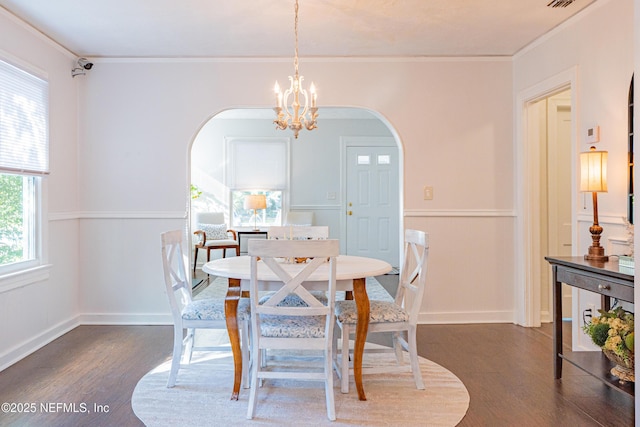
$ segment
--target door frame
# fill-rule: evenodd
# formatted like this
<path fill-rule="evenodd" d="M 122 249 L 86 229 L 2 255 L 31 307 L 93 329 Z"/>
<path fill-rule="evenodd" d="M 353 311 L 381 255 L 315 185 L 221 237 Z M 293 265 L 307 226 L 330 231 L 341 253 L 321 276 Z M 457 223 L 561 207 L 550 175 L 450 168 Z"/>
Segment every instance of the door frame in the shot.
<path fill-rule="evenodd" d="M 518 325 L 536 327 L 541 325 L 541 310 L 540 299 L 541 293 L 540 274 L 542 263 L 546 262 L 542 256 L 541 242 L 540 212 L 536 207 L 541 199 L 540 176 L 540 152 L 530 132 L 529 118 L 529 107 L 537 101 L 567 89 L 571 89 L 571 120 L 572 124 L 571 141 L 572 159 L 577 156 L 577 80 L 577 66 L 560 73 L 517 93 L 516 97 L 515 138 L 516 189 L 517 218 L 516 225 L 516 258 L 515 321 Z M 577 169 L 576 162 L 572 162 L 572 198 L 571 202 L 572 242 L 573 253 L 577 245 L 577 216 L 576 212 L 577 200 Z"/>
<path fill-rule="evenodd" d="M 345 136 L 340 139 L 340 175 L 341 194 L 340 207 L 341 211 L 340 220 L 340 249 L 341 253 L 346 253 L 346 248 L 347 226 L 346 220 L 347 202 L 346 198 L 347 190 L 347 147 L 370 146 L 374 145 L 388 147 L 395 147 L 398 151 L 398 224 L 399 230 L 398 249 L 397 247 L 399 263 L 401 266 L 403 261 L 404 228 L 403 205 L 404 207 L 403 194 L 403 190 L 404 186 L 403 181 L 404 171 L 402 147 L 397 136 L 383 137 L 351 136 Z M 385 123 L 389 129 L 393 134 L 393 128 L 382 117 L 378 118 Z"/>
<path fill-rule="evenodd" d="M 564 98 L 557 98 L 555 94 L 546 98 L 547 106 L 547 149 L 555 148 L 563 142 L 557 138 L 557 131 L 559 124 L 561 111 L 571 111 L 571 100 Z M 547 234 L 546 239 L 547 247 L 550 251 L 557 250 L 547 255 L 555 255 L 562 254 L 561 245 L 558 241 L 558 234 L 552 232 L 552 225 L 558 226 L 559 221 L 555 213 L 549 209 L 549 204 L 547 203 Z M 546 280 L 539 283 L 548 283 L 547 290 L 547 303 L 548 311 L 541 311 L 541 321 L 549 323 L 553 321 L 553 287 L 551 279 L 551 270 L 547 264 L 541 271 L 541 277 Z M 563 285 L 562 300 L 562 307 L 568 309 L 563 311 L 563 317 L 572 314 L 572 289 L 566 285 Z M 546 195 L 547 202 L 554 199 L 558 200 L 556 189 L 559 187 L 555 183 L 559 180 L 554 175 L 554 180 L 547 180 L 547 190 Z M 547 177 L 553 175 L 550 167 L 552 163 L 548 159 L 546 169 Z M 549 151 L 547 151 L 547 158 L 550 160 Z M 568 163 L 571 164 L 571 156 Z M 570 224 L 573 232 L 573 224 Z M 575 251 L 571 246 L 571 252 Z"/>

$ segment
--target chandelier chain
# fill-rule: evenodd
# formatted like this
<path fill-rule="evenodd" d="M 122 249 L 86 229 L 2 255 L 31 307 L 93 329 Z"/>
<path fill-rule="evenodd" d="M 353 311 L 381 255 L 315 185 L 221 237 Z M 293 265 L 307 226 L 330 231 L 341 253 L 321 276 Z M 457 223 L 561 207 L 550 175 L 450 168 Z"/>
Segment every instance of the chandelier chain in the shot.
<path fill-rule="evenodd" d="M 295 3 L 295 15 L 294 26 L 295 42 L 294 65 L 295 72 L 295 76 L 298 77 L 299 74 L 298 69 L 299 69 L 298 64 L 298 11 L 299 7 L 298 0 L 296 0 Z"/>

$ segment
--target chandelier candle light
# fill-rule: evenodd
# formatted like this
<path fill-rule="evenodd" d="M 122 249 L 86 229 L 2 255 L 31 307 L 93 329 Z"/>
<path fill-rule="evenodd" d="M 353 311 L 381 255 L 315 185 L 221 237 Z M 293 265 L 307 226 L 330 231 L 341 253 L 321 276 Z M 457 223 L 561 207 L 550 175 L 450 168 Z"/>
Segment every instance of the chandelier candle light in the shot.
<path fill-rule="evenodd" d="M 296 139 L 300 130 L 304 127 L 308 130 L 312 130 L 316 128 L 317 108 L 317 95 L 315 87 L 312 81 L 309 90 L 310 94 L 303 88 L 302 84 L 304 77 L 299 75 L 298 62 L 298 0 L 295 0 L 295 16 L 294 29 L 295 35 L 294 76 L 289 76 L 290 86 L 283 94 L 277 81 L 276 82 L 274 88 L 276 96 L 276 106 L 274 109 L 277 115 L 277 119 L 274 122 L 277 128 L 283 130 L 288 127 L 292 130 Z M 300 104 L 301 98 L 301 94 L 304 99 L 304 105 Z M 289 105 L 290 96 L 293 102 Z"/>

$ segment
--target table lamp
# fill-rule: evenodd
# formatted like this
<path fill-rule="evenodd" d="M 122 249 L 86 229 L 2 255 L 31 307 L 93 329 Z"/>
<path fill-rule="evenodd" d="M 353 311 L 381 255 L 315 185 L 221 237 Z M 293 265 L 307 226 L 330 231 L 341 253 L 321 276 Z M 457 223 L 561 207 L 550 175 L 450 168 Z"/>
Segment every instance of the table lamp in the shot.
<path fill-rule="evenodd" d="M 600 244 L 600 239 L 603 229 L 598 222 L 597 192 L 607 192 L 607 162 L 608 152 L 604 151 L 596 151 L 595 147 L 591 147 L 589 152 L 584 152 L 580 153 L 580 169 L 581 173 L 580 188 L 580 192 L 592 192 L 594 223 L 589 229 L 592 239 L 592 244 L 588 249 L 588 253 L 583 257 L 587 260 L 592 260 L 602 262 L 608 261 L 608 256 L 604 255 L 604 249 Z"/>
<path fill-rule="evenodd" d="M 266 209 L 266 195 L 247 195 L 244 200 L 244 209 L 254 209 L 254 231 L 258 231 L 257 224 L 257 212 L 256 214 L 257 209 Z"/>

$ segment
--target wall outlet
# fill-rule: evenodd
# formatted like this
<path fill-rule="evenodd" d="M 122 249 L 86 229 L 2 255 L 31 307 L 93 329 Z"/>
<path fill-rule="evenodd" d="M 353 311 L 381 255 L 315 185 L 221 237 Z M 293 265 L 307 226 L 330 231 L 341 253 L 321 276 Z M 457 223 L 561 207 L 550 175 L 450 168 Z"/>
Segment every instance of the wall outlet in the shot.
<path fill-rule="evenodd" d="M 583 325 L 586 325 L 590 323 L 591 319 L 598 316 L 595 305 L 591 303 L 590 303 L 586 305 L 586 308 L 583 313 Z"/>

